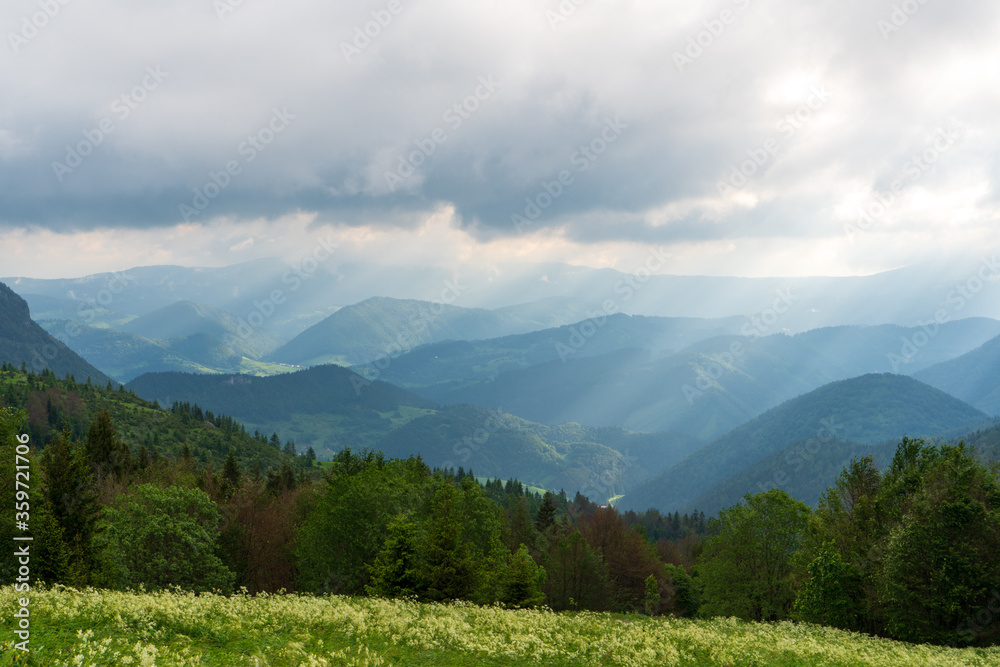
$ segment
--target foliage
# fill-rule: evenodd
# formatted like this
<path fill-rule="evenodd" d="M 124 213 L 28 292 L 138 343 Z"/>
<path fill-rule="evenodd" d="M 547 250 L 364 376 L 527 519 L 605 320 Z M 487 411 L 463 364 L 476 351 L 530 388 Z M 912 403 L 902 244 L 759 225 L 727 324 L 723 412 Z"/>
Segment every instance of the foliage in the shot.
<path fill-rule="evenodd" d="M 746 620 L 769 621 L 788 619 L 796 596 L 792 578 L 792 557 L 799 548 L 810 509 L 778 489 L 746 497 L 743 503 L 722 511 L 717 519 L 712 519 L 711 528 L 716 534 L 706 540 L 699 572 L 704 588 L 704 614 L 709 615 L 732 615 Z"/>
<path fill-rule="evenodd" d="M 511 555 L 505 578 L 503 593 L 501 599 L 505 606 L 512 608 L 531 608 L 540 606 L 546 597 L 541 589 L 546 577 L 545 569 L 537 565 L 531 556 L 526 546 L 522 545 L 517 551 Z"/>
<path fill-rule="evenodd" d="M 164 489 L 151 485 L 140 485 L 121 498 L 106 514 L 106 532 L 99 538 L 102 548 L 103 565 L 98 584 L 118 589 L 143 585 L 150 589 L 175 586 L 194 591 L 228 591 L 232 587 L 234 576 L 217 555 L 220 517 L 217 505 L 203 491 L 173 486 Z"/>
<path fill-rule="evenodd" d="M 826 544 L 808 567 L 809 578 L 799 593 L 795 603 L 795 609 L 799 617 L 806 621 L 847 630 L 858 630 L 858 611 L 861 607 L 860 575 L 854 566 L 846 562 L 831 544 Z"/>

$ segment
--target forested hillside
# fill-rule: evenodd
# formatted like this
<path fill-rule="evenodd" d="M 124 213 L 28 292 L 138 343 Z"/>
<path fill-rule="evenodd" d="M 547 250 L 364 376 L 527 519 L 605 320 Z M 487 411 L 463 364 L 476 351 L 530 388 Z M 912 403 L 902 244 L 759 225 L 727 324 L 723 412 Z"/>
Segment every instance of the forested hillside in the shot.
<path fill-rule="evenodd" d="M 668 509 L 685 507 L 713 486 L 798 442 L 817 441 L 825 444 L 834 438 L 867 444 L 893 439 L 895 432 L 915 436 L 931 436 L 954 430 L 970 430 L 989 421 L 987 415 L 953 397 L 909 377 L 889 374 L 871 374 L 830 384 L 780 405 L 697 450 L 686 458 L 644 483 L 622 499 L 622 506 L 635 509 L 654 507 Z"/>

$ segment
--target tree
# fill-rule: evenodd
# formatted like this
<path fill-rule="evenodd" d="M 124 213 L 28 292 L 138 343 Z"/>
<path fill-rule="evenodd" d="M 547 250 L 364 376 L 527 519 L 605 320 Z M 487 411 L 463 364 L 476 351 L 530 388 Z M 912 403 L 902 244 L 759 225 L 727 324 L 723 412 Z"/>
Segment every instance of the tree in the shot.
<path fill-rule="evenodd" d="M 96 494 L 92 470 L 84 451 L 73 442 L 68 431 L 63 431 L 54 438 L 44 450 L 41 460 L 41 464 L 45 504 L 59 528 L 66 545 L 67 572 L 65 582 L 78 586 L 87 585 L 92 571 L 96 565 L 93 550 L 93 541 L 100 531 L 101 508 Z"/>
<path fill-rule="evenodd" d="M 463 538 L 464 529 L 460 495 L 451 483 L 445 482 L 438 486 L 431 502 L 432 517 L 428 525 L 424 552 L 422 577 L 426 584 L 426 594 L 429 599 L 436 601 L 468 599 L 477 587 L 482 573 Z"/>
<path fill-rule="evenodd" d="M 963 632 L 968 626 L 968 617 L 987 607 L 1000 585 L 1000 485 L 995 473 L 988 469 L 961 444 L 957 447 L 942 446 L 932 458 L 932 462 L 905 503 L 900 523 L 892 532 L 885 555 L 884 582 L 887 630 L 896 638 L 917 643 L 992 643 L 1000 639 L 1000 628 L 991 624 L 977 632 Z"/>
<path fill-rule="evenodd" d="M 515 500 L 509 514 L 508 523 L 509 528 L 507 540 L 508 549 L 512 553 L 516 552 L 522 544 L 527 546 L 532 555 L 538 553 L 538 532 L 531 518 L 526 499 L 522 496 Z"/>
<path fill-rule="evenodd" d="M 52 515 L 46 496 L 44 478 L 39 489 L 40 497 L 33 497 L 31 492 L 18 487 L 16 483 L 38 479 L 38 467 L 34 454 L 30 449 L 30 440 L 26 442 L 18 437 L 26 419 L 24 412 L 0 407 L 0 459 L 8 463 L 14 469 L 0 476 L 0 497 L 7 500 L 0 505 L 0 538 L 6 545 L 16 545 L 0 556 L 0 582 L 15 583 L 21 564 L 15 552 L 21 544 L 12 540 L 16 536 L 23 536 L 27 533 L 19 527 L 17 521 L 26 521 L 29 533 L 33 539 L 30 544 L 30 564 L 32 581 L 44 581 L 50 583 L 75 583 L 67 581 L 68 555 L 61 527 Z M 18 492 L 26 494 L 18 498 Z"/>
<path fill-rule="evenodd" d="M 379 467 L 374 456 L 357 457 L 349 454 L 340 460 L 315 494 L 312 505 L 298 533 L 294 552 L 300 589 L 316 593 L 361 594 L 371 582 L 371 574 L 365 566 L 376 561 L 389 535 L 389 525 L 400 513 L 409 516 L 416 514 L 423 504 L 428 491 L 424 465 L 413 460 L 389 462 Z"/>
<path fill-rule="evenodd" d="M 113 588 L 137 587 L 140 583 L 152 589 L 176 586 L 197 592 L 217 591 L 231 591 L 234 575 L 216 555 L 221 517 L 218 508 L 204 491 L 174 486 L 163 489 L 145 483 L 120 498 L 116 507 L 108 509 L 106 517 L 107 531 L 99 538 L 103 545 L 103 562 L 100 584 Z"/>
<path fill-rule="evenodd" d="M 537 607 L 544 602 L 545 596 L 540 589 L 546 577 L 545 570 L 536 564 L 525 545 L 521 545 L 517 551 L 511 556 L 505 579 L 503 595 L 501 600 L 507 607 L 516 608 Z"/>
<path fill-rule="evenodd" d="M 805 621 L 848 630 L 859 630 L 859 610 L 863 609 L 862 603 L 861 576 L 857 569 L 849 563 L 845 562 L 832 543 L 826 543 L 808 567 L 809 578 L 798 595 L 794 605 L 798 618 Z"/>
<path fill-rule="evenodd" d="M 830 488 L 821 496 L 801 551 L 796 558 L 797 577 L 803 580 L 804 598 L 797 604 L 800 617 L 842 628 L 869 632 L 875 634 L 884 632 L 881 577 L 884 549 L 891 525 L 884 500 L 882 477 L 871 456 L 853 459 Z M 851 611 L 845 598 L 855 600 L 856 608 Z M 898 504 L 898 499 L 889 504 Z"/>
<path fill-rule="evenodd" d="M 554 525 L 555 521 L 556 509 L 554 503 L 554 495 L 547 490 L 543 498 L 541 507 L 539 509 L 536 516 L 535 525 L 538 531 L 543 534 Z"/>
<path fill-rule="evenodd" d="M 788 618 L 795 598 L 791 577 L 793 555 L 799 549 L 810 511 L 806 505 L 789 497 L 784 491 L 774 489 L 763 493 L 745 496 L 743 503 L 721 511 L 717 520 L 713 519 L 710 529 L 717 534 L 706 540 L 699 571 L 704 587 L 704 612 L 708 615 L 727 615 L 755 621 L 774 621 Z"/>
<path fill-rule="evenodd" d="M 666 564 L 665 571 L 667 578 L 666 582 L 672 590 L 672 596 L 666 603 L 665 611 L 674 615 L 682 617 L 693 617 L 698 613 L 700 606 L 700 597 L 693 579 L 682 567 Z"/>
<path fill-rule="evenodd" d="M 228 484 L 231 490 L 237 489 L 241 483 L 242 474 L 233 450 L 230 446 L 224 465 L 223 472 L 223 478 Z"/>
<path fill-rule="evenodd" d="M 651 574 L 645 581 L 645 589 L 643 602 L 644 606 L 644 614 L 651 616 L 656 614 L 660 606 L 660 595 L 659 584 L 655 576 Z"/>
<path fill-rule="evenodd" d="M 601 611 L 611 608 L 611 586 L 607 567 L 600 555 L 589 545 L 578 529 L 568 526 L 559 530 L 548 548 L 544 561 L 547 576 L 543 586 L 548 605 L 556 611 L 578 609 Z"/>
<path fill-rule="evenodd" d="M 378 557 L 374 563 L 367 566 L 371 575 L 371 584 L 366 586 L 365 590 L 369 595 L 392 598 L 396 597 L 417 596 L 425 591 L 421 577 L 418 551 L 419 545 L 416 526 L 401 516 L 397 516 L 388 526 L 388 536 Z"/>
<path fill-rule="evenodd" d="M 108 412 L 102 409 L 94 416 L 87 433 L 85 444 L 85 452 L 99 480 L 109 474 L 119 478 L 131 468 L 130 452 L 127 446 L 120 439 Z"/>
<path fill-rule="evenodd" d="M 652 574 L 659 582 L 665 578 L 663 565 L 657 556 L 655 547 L 648 543 L 638 531 L 629 529 L 613 507 L 599 508 L 588 520 L 581 521 L 580 530 L 591 547 L 600 554 L 608 569 L 612 590 L 612 609 L 626 611 L 642 611 L 647 579 Z"/>

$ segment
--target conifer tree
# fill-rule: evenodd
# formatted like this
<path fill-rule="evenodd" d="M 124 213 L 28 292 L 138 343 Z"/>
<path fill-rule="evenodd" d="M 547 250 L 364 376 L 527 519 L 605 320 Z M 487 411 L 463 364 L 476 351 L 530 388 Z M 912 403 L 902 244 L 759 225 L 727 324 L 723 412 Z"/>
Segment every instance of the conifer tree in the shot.
<path fill-rule="evenodd" d="M 539 532 L 544 533 L 548 529 L 554 525 L 555 521 L 556 509 L 554 503 L 554 497 L 552 493 L 547 491 L 543 498 L 542 504 L 536 516 L 535 526 Z"/>
<path fill-rule="evenodd" d="M 432 517 L 428 525 L 428 531 L 424 554 L 423 578 L 426 583 L 426 596 L 432 600 L 437 601 L 468 598 L 477 585 L 480 572 L 465 543 L 462 538 L 464 526 L 459 493 L 451 483 L 443 483 L 435 493 L 431 503 Z"/>

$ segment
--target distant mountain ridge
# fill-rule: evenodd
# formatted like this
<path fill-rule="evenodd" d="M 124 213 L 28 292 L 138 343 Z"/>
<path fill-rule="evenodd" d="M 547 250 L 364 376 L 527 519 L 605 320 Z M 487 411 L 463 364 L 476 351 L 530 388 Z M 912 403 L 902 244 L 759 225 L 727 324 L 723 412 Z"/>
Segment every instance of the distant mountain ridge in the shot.
<path fill-rule="evenodd" d="M 791 336 L 777 334 L 758 338 L 728 335 L 699 340 L 673 355 L 661 355 L 649 350 L 625 349 L 591 357 L 586 356 L 592 344 L 599 350 L 603 344 L 599 334 L 565 361 L 555 360 L 492 373 L 482 363 L 492 355 L 501 360 L 517 360 L 519 352 L 510 350 L 511 339 L 420 348 L 393 361 L 380 376 L 406 382 L 416 393 L 441 404 L 468 403 L 500 406 L 530 421 L 551 424 L 574 421 L 593 426 L 619 425 L 638 431 L 678 431 L 709 441 L 785 401 L 828 383 L 870 373 L 892 371 L 891 354 L 897 354 L 903 342 L 921 329 L 884 325 L 872 327 L 843 326 L 818 329 Z M 914 370 L 963 353 L 1000 333 L 999 321 L 982 318 L 972 318 L 943 324 L 933 342 L 907 366 Z M 440 372 L 448 370 L 460 379 L 416 387 L 418 379 L 442 380 Z M 542 350 L 553 358 L 554 348 Z M 540 332 L 518 340 L 540 337 Z M 461 362 L 452 363 L 451 353 Z"/>
<path fill-rule="evenodd" d="M 990 415 L 1000 415 L 1000 335 L 986 342 L 976 349 L 956 358 L 935 365 L 914 374 L 916 378 L 964 400 Z"/>
<path fill-rule="evenodd" d="M 562 302 L 561 307 L 543 309 L 532 303 L 495 310 L 459 307 L 445 303 L 383 297 L 374 297 L 341 309 L 308 329 L 268 356 L 272 361 L 302 365 L 329 363 L 361 364 L 409 350 L 423 344 L 449 340 L 476 340 L 545 329 L 582 319 L 582 309 Z"/>

